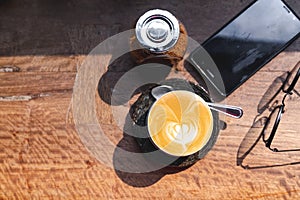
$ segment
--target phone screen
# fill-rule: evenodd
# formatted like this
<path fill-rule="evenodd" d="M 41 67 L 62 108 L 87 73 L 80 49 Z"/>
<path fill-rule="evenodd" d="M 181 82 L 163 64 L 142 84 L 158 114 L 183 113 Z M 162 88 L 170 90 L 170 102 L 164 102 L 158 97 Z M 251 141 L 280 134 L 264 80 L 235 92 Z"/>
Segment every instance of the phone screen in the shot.
<path fill-rule="evenodd" d="M 261 67 L 269 61 L 282 50 L 294 39 L 299 36 L 300 30 L 300 20 L 281 0 L 258 0 L 250 6 L 205 42 L 201 45 L 209 54 L 215 63 L 221 76 L 225 89 L 225 96 L 227 96 L 232 92 L 252 75 Z M 205 77 L 220 91 L 220 88 L 214 79 L 217 77 L 211 69 L 200 60 L 202 57 L 196 54 L 201 52 L 196 50 L 191 55 L 191 59 L 197 67 L 201 67 L 201 73 L 204 73 Z"/>

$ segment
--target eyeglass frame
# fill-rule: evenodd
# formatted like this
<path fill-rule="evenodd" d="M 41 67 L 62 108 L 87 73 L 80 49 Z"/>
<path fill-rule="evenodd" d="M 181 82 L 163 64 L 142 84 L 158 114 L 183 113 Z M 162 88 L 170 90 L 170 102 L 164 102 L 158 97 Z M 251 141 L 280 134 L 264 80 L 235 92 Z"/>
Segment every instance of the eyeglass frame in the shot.
<path fill-rule="evenodd" d="M 285 90 L 284 88 L 288 81 L 292 73 L 288 71 L 288 75 L 282 85 L 280 91 L 284 92 L 285 94 L 282 100 L 282 101 L 281 105 L 276 106 L 272 111 L 267 119 L 263 129 L 262 132 L 262 138 L 264 142 L 266 147 L 270 149 L 270 150 L 274 152 L 278 152 L 280 151 L 276 148 L 272 148 L 271 145 L 277 130 L 282 117 L 282 114 L 286 111 L 284 110 L 285 106 L 285 100 L 288 95 L 292 95 L 293 93 L 294 88 L 299 79 L 300 73 L 300 67 L 299 67 L 293 80 L 289 87 Z M 273 114 L 275 114 L 275 112 L 278 108 L 278 112 L 276 118 L 276 119 L 269 137 L 266 140 L 265 136 L 265 132 L 268 126 L 269 126 L 270 120 Z M 296 65 L 295 67 L 296 67 L 300 64 L 300 60 Z M 293 68 L 292 72 L 294 70 Z"/>

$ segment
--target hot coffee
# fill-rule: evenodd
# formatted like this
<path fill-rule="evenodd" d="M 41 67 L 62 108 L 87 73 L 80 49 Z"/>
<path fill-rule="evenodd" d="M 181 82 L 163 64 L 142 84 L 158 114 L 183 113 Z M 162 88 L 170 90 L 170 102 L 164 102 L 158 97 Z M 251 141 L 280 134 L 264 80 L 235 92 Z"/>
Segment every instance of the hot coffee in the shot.
<path fill-rule="evenodd" d="M 167 93 L 157 100 L 152 106 L 149 112 L 148 119 L 148 129 L 151 139 L 156 146 L 163 151 L 171 155 L 178 156 L 185 156 L 190 155 L 202 149 L 211 137 L 213 126 L 213 117 L 209 107 L 201 97 L 194 93 L 182 90 L 178 90 Z"/>

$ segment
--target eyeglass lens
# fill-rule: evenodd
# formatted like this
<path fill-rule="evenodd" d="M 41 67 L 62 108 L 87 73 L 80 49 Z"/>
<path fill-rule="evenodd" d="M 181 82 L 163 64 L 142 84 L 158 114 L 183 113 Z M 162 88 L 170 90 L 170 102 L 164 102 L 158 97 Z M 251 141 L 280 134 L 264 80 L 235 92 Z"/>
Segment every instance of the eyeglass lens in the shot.
<path fill-rule="evenodd" d="M 266 144 L 267 147 L 270 147 L 270 143 L 271 144 L 274 137 L 275 133 L 280 121 L 282 113 L 283 107 L 283 105 L 279 106 L 277 106 L 272 112 L 269 117 L 265 125 L 263 132 L 263 139 Z"/>

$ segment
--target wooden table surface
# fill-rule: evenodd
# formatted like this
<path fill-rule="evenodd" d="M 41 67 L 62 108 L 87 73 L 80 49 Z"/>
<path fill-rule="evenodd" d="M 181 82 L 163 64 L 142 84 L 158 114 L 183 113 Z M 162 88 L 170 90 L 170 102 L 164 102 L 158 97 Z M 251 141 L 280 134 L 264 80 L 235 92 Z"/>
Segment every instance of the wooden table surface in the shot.
<path fill-rule="evenodd" d="M 201 43 L 220 27 L 251 2 L 250 0 L 234 0 L 230 1 L 214 0 L 193 0 L 188 2 L 176 1 L 83 1 L 77 0 L 65 1 L 39 0 L 17 2 L 12 0 L 1 0 L 0 5 L 0 188 L 0 199 L 120 199 L 165 198 L 226 199 L 300 199 L 300 151 L 274 153 L 265 148 L 262 140 L 258 140 L 261 121 L 271 112 L 267 109 L 259 115 L 258 108 L 267 97 L 267 91 L 274 86 L 274 80 L 293 68 L 300 59 L 300 39 L 297 40 L 265 66 L 226 99 L 226 103 L 239 106 L 244 109 L 244 115 L 242 119 L 225 118 L 226 126 L 221 132 L 215 145 L 206 157 L 187 169 L 174 169 L 166 168 L 146 173 L 134 173 L 121 171 L 98 159 L 85 145 L 76 122 L 77 118 L 89 120 L 77 114 L 86 112 L 78 109 L 79 105 L 74 103 L 78 97 L 74 92 L 79 89 L 74 84 L 82 75 L 86 61 L 91 50 L 109 37 L 131 28 L 135 20 L 144 12 L 152 8 L 164 8 L 175 14 L 185 25 L 190 37 Z M 274 142 L 279 148 L 300 148 L 300 108 L 299 93 L 295 92 L 286 102 L 287 107 Z M 130 149 L 130 140 L 124 140 L 123 130 L 118 127 L 112 118 L 112 106 L 99 97 L 97 89 L 92 86 L 94 110 L 97 115 L 97 121 L 101 126 L 107 137 L 114 145 L 124 149 Z M 113 67 L 110 72 L 109 80 L 114 81 L 120 78 L 123 72 Z M 288 4 L 300 15 L 300 4 L 299 0 L 287 0 Z M 108 50 L 105 55 L 97 55 L 103 60 L 111 57 Z M 87 80 L 100 80 L 97 73 L 90 76 Z M 277 100 L 281 100 L 283 94 L 279 94 L 270 105 Z M 79 96 L 79 100 L 86 102 L 86 96 Z M 237 165 L 240 160 L 246 169 Z M 300 83 L 295 89 L 300 92 Z"/>

